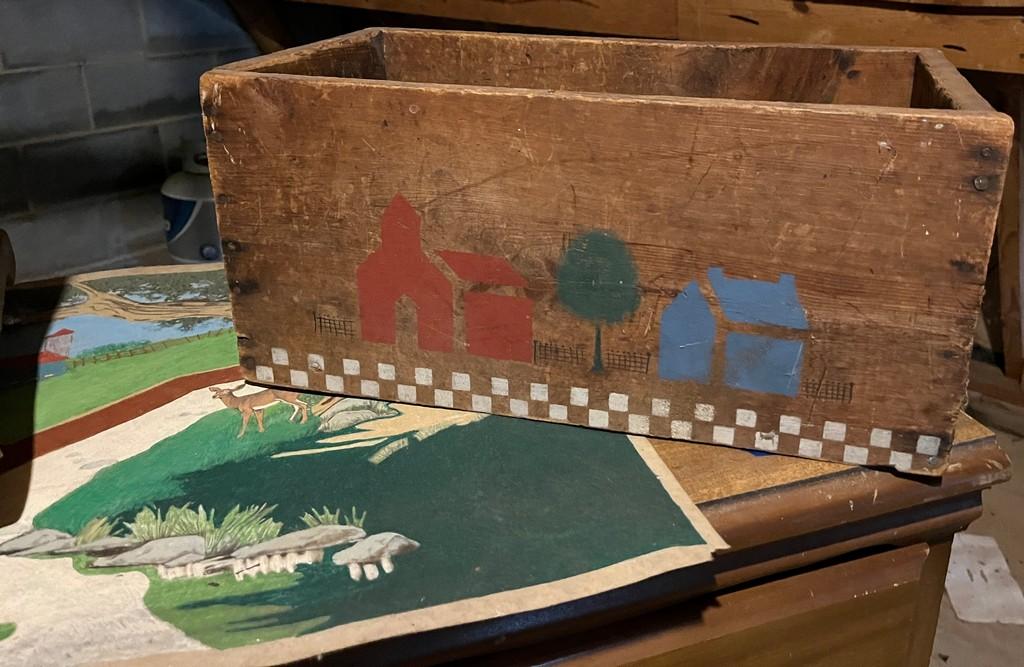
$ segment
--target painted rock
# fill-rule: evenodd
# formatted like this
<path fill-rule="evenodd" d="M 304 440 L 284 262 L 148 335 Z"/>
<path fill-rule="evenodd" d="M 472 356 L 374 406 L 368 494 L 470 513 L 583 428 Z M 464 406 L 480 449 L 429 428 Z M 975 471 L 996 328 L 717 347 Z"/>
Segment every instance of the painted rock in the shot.
<path fill-rule="evenodd" d="M 371 581 L 376 579 L 379 575 L 378 563 L 385 573 L 390 573 L 394 570 L 393 557 L 419 549 L 420 544 L 400 534 L 392 532 L 384 532 L 373 535 L 346 549 L 335 554 L 332 559 L 335 564 L 348 566 L 350 577 L 357 582 L 364 575 Z"/>
<path fill-rule="evenodd" d="M 231 554 L 233 558 L 255 558 L 259 556 L 325 548 L 362 539 L 367 534 L 361 528 L 345 525 L 323 525 L 286 534 L 262 543 L 240 548 Z"/>
<path fill-rule="evenodd" d="M 149 565 L 160 565 L 172 561 L 179 561 L 190 556 L 197 556 L 201 558 L 205 556 L 205 539 L 200 536 L 179 536 L 158 539 L 145 543 L 134 549 L 114 556 L 99 558 L 93 562 L 93 567 L 107 567 Z"/>
<path fill-rule="evenodd" d="M 31 531 L 0 544 L 0 555 L 9 554 L 19 554 L 23 552 L 42 548 L 45 551 L 32 551 L 36 553 L 45 553 L 48 547 L 59 548 L 67 545 L 66 540 L 74 540 L 68 533 L 51 529 L 40 529 Z"/>
<path fill-rule="evenodd" d="M 75 553 L 80 553 L 104 556 L 123 552 L 139 545 L 138 541 L 125 537 L 110 536 L 83 544 L 75 544 L 53 550 L 52 553 L 64 554 Z"/>

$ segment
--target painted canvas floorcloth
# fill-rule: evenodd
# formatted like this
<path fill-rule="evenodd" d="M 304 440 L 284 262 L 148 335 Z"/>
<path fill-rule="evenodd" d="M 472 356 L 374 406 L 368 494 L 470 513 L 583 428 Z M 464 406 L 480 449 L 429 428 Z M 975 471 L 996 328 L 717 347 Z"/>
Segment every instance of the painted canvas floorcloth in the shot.
<path fill-rule="evenodd" d="M 245 386 L 238 381 L 199 387 L 114 426 L 35 456 L 21 518 L 0 530 L 0 664 L 80 664 L 122 660 L 174 664 L 262 664 L 291 660 L 376 640 L 534 610 L 606 591 L 706 560 L 724 545 L 644 438 L 552 424 L 363 399 L 328 397 Z M 233 364 L 233 348 L 202 357 L 198 346 L 219 336 L 233 340 L 229 320 L 222 333 L 157 347 L 158 328 L 103 337 L 101 326 L 87 344 L 104 360 L 70 366 L 36 381 L 36 401 L 52 413 L 63 402 L 110 376 L 103 406 L 81 404 L 47 420 L 74 425 L 78 414 L 140 402 L 148 388 L 166 380 L 154 367 L 193 375 Z M 119 356 L 114 346 L 135 340 L 147 351 Z M 75 342 L 50 344 L 66 360 L 76 359 Z M 122 311 L 88 316 L 112 319 L 111 332 L 129 320 Z M 0 475 L 0 489 L 12 488 L 9 483 L 24 467 Z M 174 353 L 154 366 L 147 354 Z M 51 321 L 49 335 L 73 327 Z M 171 313 L 175 326 L 194 327 Z M 75 387 L 46 387 L 60 379 Z"/>

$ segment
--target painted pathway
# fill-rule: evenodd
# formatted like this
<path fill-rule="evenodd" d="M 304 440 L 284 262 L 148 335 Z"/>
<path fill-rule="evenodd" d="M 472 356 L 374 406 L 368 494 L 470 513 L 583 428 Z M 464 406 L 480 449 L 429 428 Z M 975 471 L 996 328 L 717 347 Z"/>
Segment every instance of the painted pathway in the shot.
<path fill-rule="evenodd" d="M 0 665 L 59 665 L 78 664 L 186 649 L 201 650 L 205 646 L 152 615 L 142 601 L 149 584 L 145 575 L 136 572 L 88 577 L 73 570 L 71 558 L 39 559 L 0 556 L 0 623 L 17 623 L 15 634 L 0 643 Z M 36 514 L 91 479 L 101 469 L 142 452 L 156 442 L 181 430 L 182 423 L 189 423 L 224 407 L 203 387 L 138 418 L 34 460 L 28 501 L 19 522 L 0 529 L 0 541 L 28 531 Z"/>
<path fill-rule="evenodd" d="M 134 419 L 34 460 L 28 500 L 19 521 L 0 529 L 0 541 L 19 535 L 31 529 L 31 523 L 36 514 L 91 479 L 99 470 L 145 451 L 155 443 L 182 430 L 182 424 L 190 424 L 204 416 L 224 408 L 222 402 L 213 399 L 208 389 L 204 387 Z M 246 387 L 239 395 L 260 391 L 260 387 Z M 215 386 L 237 386 L 240 382 L 233 382 Z"/>
<path fill-rule="evenodd" d="M 0 643 L 0 665 L 72 665 L 187 649 L 203 649 L 203 644 L 189 638 L 176 628 L 154 617 L 143 604 L 143 597 L 148 587 L 148 578 L 137 571 L 112 575 L 85 576 L 75 571 L 70 558 L 44 559 L 0 557 L 0 620 L 18 624 L 14 634 Z"/>

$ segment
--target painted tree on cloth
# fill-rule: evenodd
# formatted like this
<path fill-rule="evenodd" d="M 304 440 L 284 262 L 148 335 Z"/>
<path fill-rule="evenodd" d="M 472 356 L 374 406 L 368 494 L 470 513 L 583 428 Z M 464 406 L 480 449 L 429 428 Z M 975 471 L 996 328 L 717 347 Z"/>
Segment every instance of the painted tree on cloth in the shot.
<path fill-rule="evenodd" d="M 593 322 L 595 327 L 594 361 L 592 371 L 596 372 L 603 371 L 601 343 L 601 326 L 620 322 L 626 319 L 637 309 L 640 299 L 637 272 L 632 256 L 624 243 L 612 234 L 602 231 L 592 231 L 573 238 L 567 248 L 557 274 L 557 294 L 561 303 L 576 316 Z"/>

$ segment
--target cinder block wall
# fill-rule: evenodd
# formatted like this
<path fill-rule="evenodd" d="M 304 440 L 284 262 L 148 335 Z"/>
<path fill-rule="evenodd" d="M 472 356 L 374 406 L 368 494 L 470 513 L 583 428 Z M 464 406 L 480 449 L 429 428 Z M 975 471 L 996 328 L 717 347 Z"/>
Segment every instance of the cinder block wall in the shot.
<path fill-rule="evenodd" d="M 256 48 L 223 0 L 0 0 L 0 226 L 12 236 L 21 280 L 131 263 L 163 245 L 159 184 L 180 165 L 178 154 L 184 140 L 202 141 L 198 94 L 198 76 L 215 65 L 256 55 Z"/>

